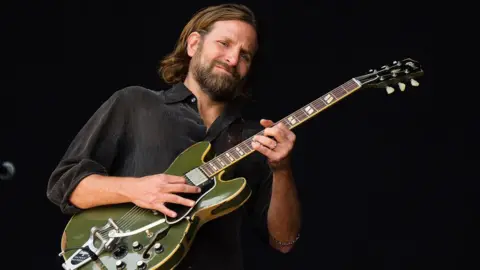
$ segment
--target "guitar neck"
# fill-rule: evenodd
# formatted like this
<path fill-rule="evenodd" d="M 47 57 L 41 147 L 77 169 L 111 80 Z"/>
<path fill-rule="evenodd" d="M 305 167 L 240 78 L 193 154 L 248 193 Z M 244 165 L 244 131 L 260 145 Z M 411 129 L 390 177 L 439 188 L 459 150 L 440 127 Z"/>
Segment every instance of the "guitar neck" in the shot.
<path fill-rule="evenodd" d="M 282 123 L 290 129 L 292 129 L 317 115 L 319 113 L 360 88 L 361 85 L 356 79 L 352 79 L 332 90 L 310 103 L 297 110 L 274 124 Z M 222 171 L 244 158 L 255 151 L 251 146 L 253 137 L 252 136 L 209 161 L 199 166 L 208 177 L 212 177 Z M 263 131 L 256 134 L 259 135 L 263 135 Z"/>

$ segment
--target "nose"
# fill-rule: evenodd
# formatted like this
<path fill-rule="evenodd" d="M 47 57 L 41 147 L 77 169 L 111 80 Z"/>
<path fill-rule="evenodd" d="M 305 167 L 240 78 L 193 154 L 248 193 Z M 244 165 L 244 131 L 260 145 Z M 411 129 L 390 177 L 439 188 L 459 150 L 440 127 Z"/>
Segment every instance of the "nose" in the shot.
<path fill-rule="evenodd" d="M 226 55 L 226 59 L 225 59 L 229 66 L 234 67 L 238 64 L 239 58 L 240 53 L 236 50 L 230 50 Z"/>

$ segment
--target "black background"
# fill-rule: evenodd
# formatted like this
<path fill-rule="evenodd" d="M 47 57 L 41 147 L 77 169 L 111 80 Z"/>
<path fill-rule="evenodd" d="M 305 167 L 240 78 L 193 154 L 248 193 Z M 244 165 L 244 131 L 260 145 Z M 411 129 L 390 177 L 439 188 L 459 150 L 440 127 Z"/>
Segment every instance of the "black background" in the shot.
<path fill-rule="evenodd" d="M 302 238 L 293 252 L 284 257 L 260 246 L 250 238 L 245 247 L 249 269 L 361 269 L 459 268 L 472 253 L 466 248 L 463 230 L 470 223 L 463 204 L 470 198 L 455 193 L 447 184 L 449 174 L 440 179 L 435 173 L 435 140 L 432 136 L 434 77 L 431 8 L 413 1 L 270 1 L 240 1 L 252 8 L 259 19 L 261 45 L 254 72 L 254 106 L 249 107 L 248 117 L 277 120 L 353 77 L 365 74 L 370 70 L 409 57 L 419 61 L 426 72 L 418 87 L 388 95 L 384 89 L 362 89 L 294 130 L 297 136 L 294 158 L 294 169 L 304 213 Z M 47 180 L 74 136 L 93 113 L 114 91 L 130 85 L 139 85 L 158 90 L 167 88 L 156 72 L 159 60 L 172 50 L 183 27 L 198 8 L 222 2 L 216 1 L 200 1 L 189 3 L 182 1 L 131 2 L 81 1 L 18 1 L 2 4 L 3 78 L 0 93 L 2 118 L 0 148 L 0 159 L 13 162 L 17 170 L 13 180 L 0 182 L 2 213 L 3 257 L 7 263 L 17 264 L 22 268 L 60 269 L 60 237 L 68 219 L 46 197 Z"/>

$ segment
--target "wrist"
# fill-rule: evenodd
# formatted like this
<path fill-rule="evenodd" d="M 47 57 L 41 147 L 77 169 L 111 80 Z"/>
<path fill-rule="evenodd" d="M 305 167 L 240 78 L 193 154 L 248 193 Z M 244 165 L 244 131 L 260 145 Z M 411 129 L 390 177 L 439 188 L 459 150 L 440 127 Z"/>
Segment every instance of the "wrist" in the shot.
<path fill-rule="evenodd" d="M 289 241 L 283 241 L 277 240 L 271 233 L 270 236 L 271 240 L 277 245 L 282 247 L 291 246 L 295 244 L 300 237 L 300 233 L 297 233 L 296 237 L 293 239 Z"/>
<path fill-rule="evenodd" d="M 291 157 L 288 156 L 283 159 L 284 160 L 278 161 L 274 161 L 268 160 L 268 164 L 270 168 L 273 172 L 286 172 L 290 171 L 292 166 L 291 163 Z"/>
<path fill-rule="evenodd" d="M 273 168 L 271 168 L 274 175 L 281 176 L 291 176 L 292 174 L 292 169 L 290 165 L 290 164 L 286 165 Z"/>
<path fill-rule="evenodd" d="M 117 192 L 118 195 L 124 198 L 124 200 L 128 202 L 132 202 L 133 195 L 132 192 L 137 189 L 135 187 L 138 183 L 138 179 L 131 177 L 125 177 L 118 181 L 119 185 Z"/>

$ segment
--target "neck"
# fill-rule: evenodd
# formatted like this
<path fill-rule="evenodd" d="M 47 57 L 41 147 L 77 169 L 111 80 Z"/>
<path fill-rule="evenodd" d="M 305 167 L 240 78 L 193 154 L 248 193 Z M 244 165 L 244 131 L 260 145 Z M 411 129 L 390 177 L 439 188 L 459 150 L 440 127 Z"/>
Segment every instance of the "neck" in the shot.
<path fill-rule="evenodd" d="M 210 98 L 200 87 L 196 80 L 193 79 L 189 73 L 186 78 L 184 82 L 185 86 L 190 90 L 197 99 L 197 104 L 199 113 L 204 122 L 205 125 L 208 129 L 225 108 L 225 103 L 220 102 L 216 102 L 210 99 Z"/>

